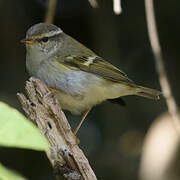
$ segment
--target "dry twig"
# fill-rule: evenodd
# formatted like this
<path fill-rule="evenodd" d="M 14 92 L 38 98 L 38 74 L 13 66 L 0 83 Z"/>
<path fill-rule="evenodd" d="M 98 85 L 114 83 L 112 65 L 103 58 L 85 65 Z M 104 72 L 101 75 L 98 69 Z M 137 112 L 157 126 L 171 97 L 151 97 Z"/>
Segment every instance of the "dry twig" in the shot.
<path fill-rule="evenodd" d="M 122 13 L 121 0 L 113 0 L 113 9 L 114 13 L 118 15 Z M 88 0 L 90 4 L 93 8 L 97 8 L 99 6 L 97 0 Z"/>
<path fill-rule="evenodd" d="M 54 18 L 55 14 L 57 0 L 49 0 L 47 1 L 48 3 L 46 14 L 46 17 L 45 22 L 50 24 L 53 23 Z"/>
<path fill-rule="evenodd" d="M 47 152 L 48 157 L 55 171 L 56 178 L 59 180 L 63 178 L 69 180 L 96 180 L 96 176 L 90 166 L 88 161 L 82 151 L 76 143 L 76 139 L 74 135 L 71 130 L 71 128 L 63 112 L 61 109 L 58 101 L 50 91 L 44 83 L 39 80 L 34 78 L 30 78 L 30 79 L 26 84 L 26 89 L 27 95 L 29 99 L 28 99 L 22 94 L 18 94 L 18 97 L 22 105 L 23 110 L 25 111 L 29 119 L 30 119 L 37 125 L 40 130 L 46 137 L 50 144 L 50 151 Z"/>
<path fill-rule="evenodd" d="M 173 122 L 176 129 L 179 135 L 180 135 L 180 118 L 179 118 L 177 105 L 171 91 L 170 85 L 169 84 L 167 75 L 163 61 L 161 47 L 159 41 L 156 25 L 155 17 L 154 13 L 153 0 L 145 0 L 145 6 L 147 22 L 148 30 L 149 37 L 151 45 L 155 58 L 156 70 L 159 76 L 159 79 L 162 91 L 165 98 L 168 109 L 169 112 L 172 117 Z"/>
<path fill-rule="evenodd" d="M 121 0 L 113 0 L 113 7 L 114 13 L 118 15 L 122 13 Z"/>
<path fill-rule="evenodd" d="M 90 4 L 93 8 L 97 8 L 98 7 L 98 3 L 97 0 L 88 0 Z"/>

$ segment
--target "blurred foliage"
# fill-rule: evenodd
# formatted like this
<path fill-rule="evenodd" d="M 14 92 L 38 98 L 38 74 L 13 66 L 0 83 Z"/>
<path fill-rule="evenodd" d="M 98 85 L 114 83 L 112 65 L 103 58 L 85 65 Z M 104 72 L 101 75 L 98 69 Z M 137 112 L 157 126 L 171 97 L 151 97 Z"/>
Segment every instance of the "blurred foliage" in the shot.
<path fill-rule="evenodd" d="M 0 146 L 10 147 L 21 148 L 44 151 L 49 148 L 48 147 L 48 143 L 46 139 L 45 138 L 35 126 L 27 119 L 23 115 L 13 108 L 2 102 L 0 102 L 0 125 L 1 123 L 0 130 Z"/>
<path fill-rule="evenodd" d="M 0 125 L 1 123 L 0 130 L 0 146 L 12 148 L 20 148 L 36 150 L 40 151 L 44 151 L 48 149 L 49 145 L 47 141 L 37 128 L 37 127 L 32 124 L 28 119 L 15 109 L 2 102 L 0 102 Z M 0 180 L 26 180 L 16 173 L 13 172 L 0 165 Z"/>
<path fill-rule="evenodd" d="M 16 172 L 13 171 L 6 168 L 1 164 L 0 165 L 0 180 L 27 180 L 27 179 L 21 176 Z"/>

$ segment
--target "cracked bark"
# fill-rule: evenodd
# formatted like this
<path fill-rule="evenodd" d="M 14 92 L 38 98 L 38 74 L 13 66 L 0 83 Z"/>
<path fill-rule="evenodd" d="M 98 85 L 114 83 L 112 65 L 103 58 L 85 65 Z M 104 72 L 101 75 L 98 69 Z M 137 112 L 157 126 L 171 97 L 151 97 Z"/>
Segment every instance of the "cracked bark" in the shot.
<path fill-rule="evenodd" d="M 60 107 L 59 102 L 44 83 L 38 79 L 31 77 L 26 83 L 26 87 L 25 87 L 27 94 L 27 98 L 24 94 L 20 93 L 17 94 L 18 97 L 23 109 L 30 120 L 32 120 L 35 125 L 39 128 L 42 134 L 46 137 L 49 142 L 50 146 L 49 150 L 46 152 L 49 159 L 53 167 L 55 173 L 56 179 L 60 180 L 64 179 L 73 180 L 95 180 L 97 179 L 92 169 L 91 168 L 87 159 L 81 150 L 76 143 L 76 139 L 66 118 L 63 112 Z"/>

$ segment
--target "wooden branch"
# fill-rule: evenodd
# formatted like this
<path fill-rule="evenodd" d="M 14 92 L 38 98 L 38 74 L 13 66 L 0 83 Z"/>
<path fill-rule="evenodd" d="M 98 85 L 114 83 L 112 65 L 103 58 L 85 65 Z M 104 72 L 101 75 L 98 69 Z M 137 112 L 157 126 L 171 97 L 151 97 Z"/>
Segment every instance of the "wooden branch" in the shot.
<path fill-rule="evenodd" d="M 46 17 L 45 22 L 49 24 L 52 24 L 54 19 L 56 7 L 57 0 L 48 0 L 47 3 L 48 1 L 47 6 Z"/>
<path fill-rule="evenodd" d="M 162 52 L 161 47 L 159 41 L 156 25 L 155 17 L 154 12 L 153 0 L 145 0 L 145 7 L 148 30 L 148 33 L 152 49 L 153 53 L 155 58 L 156 70 L 159 76 L 159 80 L 163 94 L 165 98 L 169 113 L 172 117 L 172 121 L 174 125 L 174 127 L 179 135 L 180 137 L 180 119 L 176 102 L 172 94 L 172 92 L 170 86 L 165 68 L 165 66 L 163 62 Z"/>
<path fill-rule="evenodd" d="M 59 180 L 63 178 L 69 180 L 96 180 L 96 176 L 91 168 L 87 159 L 80 148 L 78 146 L 76 142 L 76 138 L 73 133 L 69 124 L 63 112 L 60 107 L 59 102 L 43 82 L 38 79 L 31 77 L 29 81 L 26 82 L 26 89 L 27 95 L 29 99 L 28 99 L 21 93 L 17 94 L 20 101 L 23 109 L 30 120 L 32 120 L 46 137 L 49 142 L 51 150 L 47 151 L 47 155 L 55 171 L 56 178 Z"/>
<path fill-rule="evenodd" d="M 121 0 L 113 0 L 113 10 L 116 15 L 118 15 L 122 13 Z"/>
<path fill-rule="evenodd" d="M 122 13 L 121 0 L 113 0 L 113 10 L 116 15 L 118 15 Z M 90 4 L 93 8 L 98 8 L 99 6 L 97 0 L 88 0 Z"/>
<path fill-rule="evenodd" d="M 98 3 L 97 0 L 88 0 L 90 4 L 93 8 L 97 8 L 98 7 Z"/>

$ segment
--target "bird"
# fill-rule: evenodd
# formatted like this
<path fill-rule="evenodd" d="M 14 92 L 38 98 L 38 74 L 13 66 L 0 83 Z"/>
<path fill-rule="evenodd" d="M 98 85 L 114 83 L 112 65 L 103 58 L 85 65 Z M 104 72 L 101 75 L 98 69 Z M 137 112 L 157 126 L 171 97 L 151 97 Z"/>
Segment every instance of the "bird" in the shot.
<path fill-rule="evenodd" d="M 32 26 L 27 30 L 25 39 L 21 40 L 26 46 L 26 68 L 29 74 L 30 75 L 40 79 L 49 87 L 51 91 L 57 98 L 62 109 L 70 111 L 73 114 L 80 114 L 84 112 L 83 116 L 73 134 L 76 135 L 87 115 L 94 106 L 108 100 L 117 101 L 119 98 L 121 105 L 123 102 L 120 98 L 123 96 L 132 95 L 136 95 L 156 100 L 160 98 L 160 91 L 138 85 L 133 81 L 122 71 L 92 51 L 70 36 L 63 32 L 63 30 L 54 24 L 39 23 Z"/>

